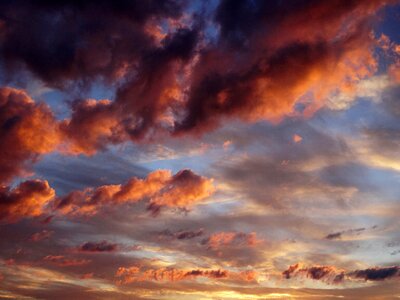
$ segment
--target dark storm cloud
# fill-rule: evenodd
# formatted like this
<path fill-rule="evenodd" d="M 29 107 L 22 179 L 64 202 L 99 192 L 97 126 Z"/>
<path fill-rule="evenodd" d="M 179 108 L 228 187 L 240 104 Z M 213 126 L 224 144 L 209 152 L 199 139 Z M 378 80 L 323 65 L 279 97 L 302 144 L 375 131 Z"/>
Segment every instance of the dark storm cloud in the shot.
<path fill-rule="evenodd" d="M 64 141 L 69 146 L 66 152 L 92 154 L 111 143 L 118 143 L 131 138 L 141 138 L 146 131 L 153 126 L 160 112 L 164 113 L 170 99 L 169 92 L 176 83 L 176 63 L 190 59 L 198 38 L 198 29 L 179 25 L 174 32 L 166 34 L 157 31 L 164 21 L 168 22 L 181 16 L 183 6 L 181 1 L 165 1 L 161 3 L 149 0 L 145 1 L 87 2 L 83 4 L 73 1 L 64 1 L 60 3 L 40 2 L 5 2 L 1 4 L 0 54 L 8 74 L 17 76 L 20 69 L 27 68 L 49 85 L 68 90 L 72 87 L 91 87 L 98 78 L 115 87 L 119 87 L 115 97 L 115 103 L 105 101 L 97 103 L 89 100 L 77 101 L 73 103 L 71 120 L 66 120 L 60 125 Z"/>
<path fill-rule="evenodd" d="M 264 119 L 277 119 L 294 112 L 294 107 L 300 97 L 314 89 L 314 101 L 320 101 L 334 91 L 344 89 L 343 82 L 344 77 L 352 73 L 356 79 L 362 77 L 373 70 L 374 60 L 368 50 L 367 26 L 369 13 L 376 9 L 382 4 L 377 1 L 362 4 L 356 1 L 309 2 L 305 1 L 288 2 L 268 1 L 221 1 L 216 11 L 215 20 L 220 29 L 218 48 L 207 47 L 200 58 L 200 63 L 195 67 L 188 101 L 186 118 L 176 124 L 177 132 L 190 130 L 197 131 L 208 130 L 216 125 L 225 117 L 238 117 L 245 120 Z M 328 71 L 331 67 L 341 65 L 341 60 L 350 60 L 367 72 L 362 75 L 357 69 L 336 67 L 334 75 Z M 359 47 L 360 43 L 365 45 L 364 51 L 359 51 L 356 59 L 350 51 Z M 343 34 L 340 28 L 345 23 L 352 29 Z M 321 29 L 317 34 L 313 29 L 316 25 Z M 317 82 L 324 83 L 324 88 L 320 85 L 314 86 Z M 314 110 L 311 106 L 307 110 Z"/>
<path fill-rule="evenodd" d="M 117 79 L 119 71 L 123 68 L 125 63 L 133 64 L 138 61 L 143 52 L 152 47 L 152 38 L 145 33 L 144 28 L 145 22 L 151 18 L 176 18 L 181 14 L 182 8 L 180 1 L 169 0 L 161 2 L 149 0 L 143 1 L 123 1 L 86 1 L 82 3 L 78 1 L 3 1 L 1 5 L 1 12 L 0 19 L 2 23 L 0 51 L 5 65 L 9 71 L 19 67 L 20 62 L 47 83 L 61 87 L 70 81 L 90 81 L 97 77 L 102 77 L 107 80 Z"/>
<path fill-rule="evenodd" d="M 104 1 L 79 3 L 66 1 L 60 2 L 2 2 L 0 52 L 9 73 L 14 75 L 25 66 L 49 85 L 64 88 L 70 84 L 91 85 L 96 77 L 100 77 L 116 85 L 115 101 L 86 99 L 73 102 L 71 118 L 56 122 L 48 106 L 34 103 L 23 91 L 6 88 L 2 89 L 4 112 L 1 139 L 4 145 L 0 160 L 3 170 L 0 175 L 0 180 L 7 181 L 14 176 L 23 174 L 26 162 L 35 160 L 42 154 L 58 150 L 68 154 L 93 154 L 109 145 L 156 136 L 159 131 L 167 130 L 175 133 L 202 132 L 216 126 L 222 118 L 230 116 L 252 121 L 262 119 L 277 120 L 294 112 L 295 103 L 312 89 L 320 97 L 328 96 L 331 91 L 343 88 L 344 78 L 360 78 L 371 72 L 375 62 L 372 56 L 368 18 L 383 5 L 375 0 L 368 3 L 335 1 L 331 3 L 315 3 L 311 5 L 301 1 L 291 5 L 278 3 L 222 1 L 216 11 L 214 23 L 221 29 L 216 43 L 209 43 L 202 32 L 204 23 L 193 16 L 190 23 L 181 21 L 183 3 L 171 1 L 146 3 L 119 1 L 113 3 Z M 302 24 L 301 30 L 288 30 L 293 21 Z M 233 50 L 230 43 L 244 40 L 243 46 Z M 313 33 L 316 25 L 325 29 L 319 36 Z M 172 20 L 164 31 L 154 28 Z M 350 28 L 346 33 L 339 32 L 343 22 Z M 158 208 L 154 203 L 148 208 L 157 214 Z M 321 80 L 325 83 L 324 88 L 317 88 Z M 274 33 L 280 29 L 282 33 L 278 36 Z M 343 59 L 353 64 L 342 64 Z M 311 14 L 315 18 L 303 18 Z M 18 104 L 18 111 L 12 108 Z M 316 105 L 309 113 L 320 106 Z"/>
<path fill-rule="evenodd" d="M 310 104 L 305 106 L 303 113 L 308 116 L 323 105 L 323 99 L 332 93 L 345 92 L 351 84 L 373 73 L 377 64 L 372 54 L 374 42 L 369 33 L 373 24 L 369 21 L 385 3 L 378 1 L 361 2 L 336 0 L 331 2 L 297 1 L 293 3 L 254 1 L 220 1 L 212 20 L 202 20 L 207 14 L 189 15 L 190 22 L 182 18 L 186 1 L 149 1 L 84 2 L 68 1 L 53 3 L 46 1 L 2 2 L 0 52 L 9 74 L 26 67 L 49 85 L 64 88 L 69 85 L 90 86 L 99 78 L 115 86 L 116 92 L 113 101 L 81 100 L 73 104 L 71 118 L 63 122 L 61 128 L 70 146 L 69 152 L 90 154 L 111 144 L 131 139 L 141 140 L 166 130 L 178 135 L 188 132 L 203 132 L 217 126 L 224 117 L 233 117 L 248 121 L 264 119 L 276 121 L 288 115 L 298 114 L 295 107 L 302 98 L 311 93 Z M 204 28 L 206 21 L 220 31 L 215 42 L 209 41 Z M 321 28 L 318 34 L 314 28 Z M 231 47 L 238 44 L 242 47 Z"/>

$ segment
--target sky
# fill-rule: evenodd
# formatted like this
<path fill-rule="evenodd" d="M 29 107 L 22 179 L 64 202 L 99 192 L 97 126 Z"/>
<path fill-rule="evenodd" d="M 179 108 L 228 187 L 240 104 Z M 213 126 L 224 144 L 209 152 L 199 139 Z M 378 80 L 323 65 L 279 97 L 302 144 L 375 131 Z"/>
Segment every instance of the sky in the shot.
<path fill-rule="evenodd" d="M 0 2 L 0 299 L 219 299 L 400 299 L 400 2 L 393 0 L 270 0 L 143 0 L 85 1 L 8 0 Z"/>

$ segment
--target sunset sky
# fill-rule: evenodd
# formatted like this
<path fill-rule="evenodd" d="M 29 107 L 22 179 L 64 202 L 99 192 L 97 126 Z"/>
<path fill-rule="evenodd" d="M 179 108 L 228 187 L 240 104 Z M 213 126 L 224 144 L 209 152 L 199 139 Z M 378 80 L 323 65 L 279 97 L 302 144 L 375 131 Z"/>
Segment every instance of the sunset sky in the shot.
<path fill-rule="evenodd" d="M 0 0 L 0 299 L 124 299 L 377 299 L 400 299 L 400 2 L 395 0 L 112 0 L 59 1 L 37 0 Z"/>

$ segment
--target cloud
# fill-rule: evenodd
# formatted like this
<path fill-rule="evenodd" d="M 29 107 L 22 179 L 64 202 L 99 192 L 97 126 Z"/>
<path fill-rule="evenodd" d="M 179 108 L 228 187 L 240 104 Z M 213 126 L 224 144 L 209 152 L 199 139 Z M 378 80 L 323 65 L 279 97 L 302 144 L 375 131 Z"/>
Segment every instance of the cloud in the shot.
<path fill-rule="evenodd" d="M 202 236 L 204 234 L 204 230 L 202 229 L 198 229 L 200 230 L 182 230 L 174 232 L 172 232 L 169 230 L 165 230 L 159 233 L 160 238 L 165 237 L 173 238 L 179 240 L 187 240 Z"/>
<path fill-rule="evenodd" d="M 14 190 L 4 186 L 0 188 L 0 221 L 13 222 L 25 217 L 37 217 L 42 215 L 46 210 L 46 206 L 55 197 L 55 192 L 49 185 L 47 181 L 35 180 L 30 180 L 20 183 Z"/>
<path fill-rule="evenodd" d="M 89 279 L 93 278 L 94 274 L 95 273 L 86 273 L 81 275 L 81 279 Z"/>
<path fill-rule="evenodd" d="M 257 142 L 247 141 L 258 147 L 258 152 L 240 156 L 232 161 L 216 161 L 217 174 L 216 179 L 229 185 L 229 188 L 244 198 L 275 209 L 288 209 L 298 201 L 305 205 L 304 200 L 300 199 L 306 194 L 310 202 L 315 196 L 333 199 L 344 197 L 351 193 L 353 182 L 348 183 L 334 184 L 328 180 L 329 175 L 321 176 L 321 173 L 326 175 L 330 165 L 336 166 L 352 155 L 346 144 L 340 139 L 333 138 L 313 128 L 307 128 L 307 142 L 295 143 L 282 138 L 288 129 L 276 128 L 271 132 L 278 134 L 277 138 L 272 134 L 263 138 L 259 137 Z M 262 145 L 261 141 L 267 143 Z M 288 147 L 289 143 L 294 145 Z M 259 148 L 263 150 L 266 155 Z"/>
<path fill-rule="evenodd" d="M 122 136 L 121 129 L 118 129 L 119 124 L 111 103 L 109 100 L 101 100 L 97 101 L 93 99 L 86 99 L 84 100 L 74 102 L 72 106 L 72 114 L 71 118 L 62 122 L 60 126 L 61 130 L 66 137 L 66 143 L 64 151 L 70 154 L 79 154 L 83 153 L 88 155 L 92 155 L 98 151 L 104 149 L 106 145 L 123 140 Z"/>
<path fill-rule="evenodd" d="M 106 241 L 103 241 L 99 242 L 87 242 L 78 247 L 78 250 L 84 252 L 112 252 L 117 250 L 118 246 L 118 245 L 114 243 L 110 243 Z"/>
<path fill-rule="evenodd" d="M 394 267 L 380 267 L 370 268 L 362 270 L 356 270 L 352 272 L 348 273 L 350 274 L 348 275 L 358 279 L 363 279 L 367 281 L 379 281 L 396 277 L 400 277 L 400 267 L 396 266 L 392 266 Z"/>
<path fill-rule="evenodd" d="M 302 114 L 308 116 L 323 105 L 329 96 L 339 93 L 352 94 L 353 85 L 361 79 L 372 75 L 376 69 L 377 63 L 373 55 L 374 42 L 370 34 L 369 20 L 383 4 L 378 1 L 346 4 L 340 1 L 326 3 L 318 2 L 297 2 L 293 4 L 257 1 L 221 1 L 216 11 L 215 21 L 220 27 L 220 36 L 216 47 L 207 47 L 193 71 L 190 93 L 186 106 L 187 114 L 183 120 L 176 123 L 176 132 L 195 131 L 205 131 L 218 125 L 223 118 L 234 117 L 247 121 L 262 120 L 278 121 L 286 116 L 298 114 L 295 107 L 300 104 L 304 107 Z M 317 33 L 315 27 L 324 28 Z"/>
<path fill-rule="evenodd" d="M 60 139 L 57 124 L 49 107 L 42 103 L 36 103 L 23 91 L 16 89 L 5 87 L 0 87 L 0 142 L 2 146 L 0 150 L 0 184 L 8 182 L 15 176 L 25 174 L 30 162 L 34 162 L 42 154 L 52 152 L 58 144 Z"/>
<path fill-rule="evenodd" d="M 158 212 L 161 207 L 170 207 L 187 208 L 199 201 L 208 197 L 214 193 L 215 189 L 213 185 L 213 180 L 205 178 L 194 173 L 190 170 L 181 170 L 170 178 L 165 187 L 160 193 L 156 193 L 154 197 L 151 197 L 148 208 L 153 214 Z"/>
<path fill-rule="evenodd" d="M 301 142 L 303 138 L 299 135 L 298 134 L 294 134 L 292 138 L 294 143 L 299 143 Z"/>
<path fill-rule="evenodd" d="M 0 56 L 10 74 L 18 74 L 23 69 L 28 69 L 48 85 L 63 89 L 72 86 L 92 86 L 100 79 L 116 91 L 112 100 L 83 99 L 72 102 L 72 116 L 60 122 L 67 153 L 91 155 L 109 145 L 129 140 L 139 141 L 162 136 L 166 131 L 175 135 L 204 132 L 216 127 L 226 118 L 238 118 L 246 121 L 267 120 L 276 122 L 287 116 L 301 115 L 308 116 L 326 104 L 327 99 L 339 94 L 354 95 L 357 82 L 373 75 L 377 68 L 377 62 L 372 52 L 377 44 L 371 33 L 374 18 L 379 10 L 390 2 L 375 1 L 346 3 L 342 1 L 285 3 L 256 1 L 220 2 L 211 18 L 205 14 L 185 16 L 183 2 L 170 0 L 159 3 L 151 0 L 145 8 L 136 1 L 111 4 L 107 2 L 78 4 L 72 1 L 66 1 L 57 4 L 30 2 L 5 3 L 1 5 L 2 34 Z M 215 41 L 207 37 L 205 24 L 210 24 L 217 33 Z M 52 144 L 39 153 L 51 151 Z M 72 24 L 68 13 L 76 15 Z M 158 34 L 148 28 L 158 28 Z M 314 28 L 322 28 L 317 33 Z M 30 26 L 26 26 L 28 18 Z"/>
<path fill-rule="evenodd" d="M 294 4 L 283 4 L 240 1 L 235 4 L 222 0 L 216 9 L 212 24 L 220 29 L 214 44 L 202 35 L 203 25 L 195 16 L 189 23 L 182 18 L 183 4 L 173 0 L 160 3 L 151 2 L 145 9 L 135 2 L 111 4 L 104 2 L 96 6 L 92 1 L 81 5 L 69 1 L 58 4 L 27 2 L 16 6 L 12 3 L 2 3 L 2 33 L 0 56 L 10 74 L 19 74 L 25 67 L 48 85 L 63 89 L 70 85 L 90 86 L 99 78 L 115 86 L 114 100 L 83 99 L 72 102 L 70 116 L 64 120 L 56 121 L 50 109 L 45 104 L 35 103 L 24 91 L 1 87 L 0 141 L 4 146 L 0 152 L 0 182 L 5 182 L 27 171 L 30 163 L 35 161 L 43 154 L 58 150 L 64 153 L 92 155 L 110 145 L 132 140 L 139 141 L 161 135 L 166 131 L 176 135 L 211 130 L 227 117 L 251 121 L 265 119 L 275 122 L 287 116 L 311 114 L 324 105 L 325 99 L 338 94 L 354 95 L 354 84 L 373 74 L 378 66 L 372 52 L 377 41 L 370 35 L 371 25 L 370 19 L 385 4 L 378 1 L 345 4 L 341 2 L 308 4 L 301 2 Z M 156 40 L 148 26 L 159 26 L 164 20 L 168 21 L 163 33 Z M 156 214 L 161 200 L 154 198 L 149 209 Z M 73 12 L 77 17 L 74 25 L 62 12 Z M 35 15 L 43 16 L 32 20 L 33 26 L 25 26 L 26 20 Z M 315 27 L 325 28 L 319 35 L 314 32 Z M 267 15 L 277 15 L 280 17 L 268 19 Z M 395 46 L 391 46 L 392 52 L 397 54 Z M 89 26 L 92 30 L 81 30 Z"/>
<path fill-rule="evenodd" d="M 261 241 L 257 239 L 255 232 L 248 233 L 240 232 L 219 232 L 213 234 L 207 239 L 202 242 L 207 244 L 209 248 L 214 249 L 219 249 L 220 247 L 239 246 L 245 246 L 254 247 Z"/>
<path fill-rule="evenodd" d="M 340 239 L 342 235 L 342 232 L 335 232 L 337 233 L 332 233 L 327 235 L 325 238 L 326 239 L 332 240 L 335 239 Z"/>
<path fill-rule="evenodd" d="M 400 267 L 396 266 L 388 267 L 376 267 L 372 268 L 362 269 L 351 271 L 340 270 L 332 266 L 306 266 L 300 263 L 290 266 L 290 267 L 281 274 L 287 279 L 298 277 L 302 277 L 309 278 L 313 280 L 321 280 L 330 283 L 338 284 L 346 280 L 357 280 L 362 279 L 366 281 L 381 281 L 386 279 L 399 278 L 400 276 Z"/>
<path fill-rule="evenodd" d="M 332 266 L 315 266 L 307 267 L 303 265 L 298 263 L 289 267 L 289 268 L 282 273 L 287 280 L 294 277 L 302 277 L 309 278 L 315 280 L 322 280 L 335 283 L 338 283 L 342 281 L 344 277 L 343 271 L 338 270 Z"/>
<path fill-rule="evenodd" d="M 43 240 L 48 239 L 54 234 L 54 231 L 44 230 L 42 230 L 42 231 L 34 233 L 30 238 L 29 240 L 33 242 L 38 242 Z"/>
<path fill-rule="evenodd" d="M 82 259 L 68 258 L 62 255 L 48 255 L 44 257 L 43 256 L 43 261 L 48 262 L 57 266 L 62 267 L 69 267 L 85 265 L 91 262 L 91 260 L 86 259 Z"/>
<path fill-rule="evenodd" d="M 134 266 L 129 268 L 121 267 L 116 271 L 116 277 L 121 278 L 117 281 L 121 284 L 127 284 L 132 282 L 149 281 L 169 281 L 173 282 L 185 280 L 193 280 L 199 277 L 204 277 L 210 279 L 217 279 L 215 280 L 228 279 L 242 281 L 253 281 L 257 278 L 257 273 L 253 271 L 247 271 L 235 272 L 218 269 L 215 270 L 211 269 L 200 269 L 188 270 L 171 268 L 149 269 L 143 269 Z"/>
<path fill-rule="evenodd" d="M 100 210 L 107 207 L 146 200 L 148 209 L 153 215 L 157 215 L 163 207 L 187 209 L 213 194 L 215 190 L 213 183 L 213 179 L 209 179 L 196 174 L 189 170 L 181 170 L 174 175 L 168 170 L 158 170 L 151 173 L 144 179 L 133 177 L 126 184 L 106 185 L 95 188 L 89 188 L 74 191 L 62 197 L 56 197 L 55 191 L 49 185 L 47 181 L 37 180 L 29 180 L 21 183 L 13 189 L 6 186 L 0 187 L 0 220 L 8 223 L 17 221 L 25 217 L 38 217 L 48 213 L 58 213 L 66 215 L 95 215 Z M 40 239 L 40 234 L 36 237 Z"/>
<path fill-rule="evenodd" d="M 65 1 L 58 3 L 52 3 L 44 1 L 18 1 L 14 3 L 2 3 L 0 7 L 2 14 L 0 18 L 2 22 L 1 58 L 9 72 L 17 72 L 22 68 L 27 68 L 36 76 L 52 86 L 63 88 L 72 83 L 88 83 L 100 77 L 109 82 L 117 79 L 141 59 L 141 54 L 154 47 L 155 41 L 145 30 L 147 21 L 153 19 L 176 19 L 181 15 L 182 7 L 179 1 L 168 0 L 161 3 L 149 0 L 145 6 L 139 1 L 118 1 L 111 3 L 104 1 L 88 1 L 83 4 L 79 4 L 74 1 Z M 69 17 L 72 13 L 75 17 L 73 22 Z"/>
<path fill-rule="evenodd" d="M 364 228 L 366 227 L 350 229 L 332 233 L 325 236 L 325 239 L 334 240 L 332 239 L 337 239 L 341 238 L 344 234 L 353 234 L 357 235 L 364 231 L 368 229 L 375 229 L 379 226 L 375 225 L 370 228 Z"/>
<path fill-rule="evenodd" d="M 198 175 L 189 170 L 183 170 L 173 175 L 168 170 L 158 170 L 151 173 L 144 179 L 133 177 L 129 181 L 122 185 L 106 185 L 95 188 L 90 188 L 80 191 L 74 191 L 64 197 L 58 198 L 54 204 L 54 208 L 59 212 L 63 214 L 74 215 L 93 215 L 105 206 L 109 206 L 128 203 L 134 203 L 143 200 L 148 200 L 148 208 L 153 214 L 157 214 L 162 207 L 172 207 L 185 209 L 210 196 L 214 191 L 212 180 Z"/>

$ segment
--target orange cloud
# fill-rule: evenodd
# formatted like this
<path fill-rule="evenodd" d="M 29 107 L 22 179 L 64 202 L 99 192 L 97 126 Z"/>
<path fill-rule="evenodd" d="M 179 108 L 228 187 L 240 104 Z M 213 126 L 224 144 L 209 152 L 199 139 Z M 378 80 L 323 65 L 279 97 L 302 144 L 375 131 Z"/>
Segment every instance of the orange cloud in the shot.
<path fill-rule="evenodd" d="M 8 222 L 13 222 L 25 217 L 37 217 L 43 214 L 46 209 L 46 205 L 54 198 L 55 192 L 49 185 L 47 181 L 35 180 L 29 180 L 21 183 L 15 188 L 10 190 L 10 188 L 4 186 L 0 188 L 0 220 Z"/>
<path fill-rule="evenodd" d="M 81 274 L 80 279 L 89 279 L 93 278 L 94 274 L 95 273 L 86 273 L 82 275 Z"/>
<path fill-rule="evenodd" d="M 131 140 L 139 141 L 166 131 L 175 135 L 208 131 L 218 125 L 225 117 L 238 118 L 250 122 L 262 119 L 277 122 L 287 116 L 298 115 L 309 116 L 339 94 L 354 95 L 357 82 L 374 74 L 377 69 L 377 61 L 374 55 L 374 47 L 380 46 L 393 54 L 400 52 L 399 47 L 383 36 L 378 42 L 372 36 L 372 19 L 382 7 L 394 1 L 372 1 L 347 2 L 339 1 L 320 2 L 310 5 L 300 2 L 288 7 L 285 3 L 276 6 L 260 2 L 256 4 L 258 13 L 244 9 L 234 10 L 230 1 L 221 1 L 215 11 L 215 22 L 221 28 L 215 44 L 200 43 L 200 28 L 179 27 L 161 34 L 159 20 L 151 18 L 136 29 L 146 47 L 138 52 L 133 48 L 122 56 L 114 54 L 116 61 L 110 60 L 105 50 L 110 44 L 95 34 L 87 36 L 89 45 L 104 45 L 104 49 L 94 57 L 89 49 L 79 49 L 65 69 L 79 62 L 79 66 L 86 65 L 88 79 L 99 72 L 109 80 L 116 80 L 116 74 L 124 70 L 124 81 L 119 85 L 113 101 L 89 99 L 73 102 L 71 118 L 57 122 L 49 108 L 44 104 L 33 102 L 25 92 L 10 88 L 0 88 L 0 141 L 3 146 L 0 150 L 0 182 L 9 181 L 13 176 L 22 175 L 29 165 L 41 155 L 58 149 L 68 154 L 93 154 L 109 145 Z M 27 67 L 44 80 L 56 86 L 64 86 L 64 80 L 82 79 L 76 66 L 67 72 L 61 65 L 54 70 L 53 65 L 28 63 Z M 398 57 L 388 71 L 395 82 L 399 80 Z M 30 39 L 22 39 L 22 43 L 36 53 L 34 62 L 43 49 L 29 43 Z M 127 32 L 114 24 L 109 24 L 111 30 L 126 38 Z M 22 53 L 11 51 L 8 55 L 18 61 L 27 59 Z M 246 25 L 235 15 L 235 11 L 241 11 L 243 18 L 249 21 Z M 162 200 L 153 198 L 153 208 L 157 207 Z M 15 39 L 19 40 L 27 28 L 23 28 Z M 51 52 L 54 62 L 63 59 Z M 21 7 L 13 13 L 22 13 L 27 7 Z M 29 8 L 40 12 L 43 6 Z M 43 34 L 33 36 L 40 41 Z M 6 39 L 5 44 L 15 41 Z M 270 14 L 280 17 L 269 18 Z M 109 66 L 103 69 L 103 63 Z"/>
<path fill-rule="evenodd" d="M 93 99 L 86 99 L 86 100 L 75 102 L 72 106 L 72 115 L 70 119 L 62 121 L 60 127 L 63 134 L 65 143 L 63 151 L 70 154 L 82 154 L 91 155 L 104 148 L 108 144 L 119 141 L 123 138 L 119 135 L 122 135 L 121 130 L 117 127 L 119 126 L 117 117 L 111 101 L 107 100 L 101 100 L 97 101 Z"/>
<path fill-rule="evenodd" d="M 296 134 L 294 135 L 293 136 L 293 142 L 298 143 L 302 141 L 303 139 L 300 135 Z"/>
<path fill-rule="evenodd" d="M 75 191 L 64 197 L 58 199 L 55 203 L 55 209 L 64 214 L 77 215 L 92 215 L 97 213 L 100 208 L 114 204 L 134 203 L 143 200 L 147 200 L 149 204 L 149 208 L 153 213 L 157 213 L 162 207 L 173 207 L 185 209 L 202 200 L 211 195 L 214 191 L 213 180 L 198 175 L 189 170 L 183 170 L 173 175 L 168 170 L 158 170 L 151 173 L 144 179 L 134 177 L 125 184 L 121 185 L 106 185 L 94 189 L 90 188 L 80 191 Z"/>
<path fill-rule="evenodd" d="M 247 271 L 235 272 L 219 269 L 215 270 L 205 269 L 200 269 L 188 270 L 171 268 L 149 269 L 142 269 L 134 266 L 129 268 L 121 267 L 116 271 L 116 277 L 119 277 L 118 283 L 125 284 L 133 282 L 148 281 L 168 281 L 173 282 L 185 280 L 193 280 L 199 277 L 203 277 L 211 279 L 228 279 L 240 281 L 252 281 L 256 280 L 258 273 L 254 271 Z"/>
<path fill-rule="evenodd" d="M 150 201 L 149 210 L 157 211 L 159 207 L 171 207 L 186 208 L 210 196 L 215 191 L 212 179 L 208 179 L 198 175 L 189 170 L 182 170 L 175 174 L 167 183 L 161 192 L 151 197 Z"/>
<path fill-rule="evenodd" d="M 255 232 L 248 233 L 238 232 L 219 232 L 211 235 L 206 241 L 208 246 L 213 249 L 217 249 L 224 246 L 248 246 L 252 247 L 262 241 L 257 239 Z"/>
<path fill-rule="evenodd" d="M 267 2 L 257 2 L 251 10 L 248 3 L 243 1 L 234 4 L 229 1 L 221 1 L 216 14 L 216 19 L 221 31 L 218 47 L 205 49 L 192 71 L 190 94 L 186 104 L 186 117 L 176 122 L 175 132 L 179 134 L 187 132 L 204 132 L 218 125 L 225 117 L 238 118 L 246 121 L 269 120 L 276 123 L 286 116 L 298 115 L 309 116 L 326 104 L 329 99 L 338 94 L 353 95 L 356 84 L 362 79 L 373 75 L 377 68 L 377 61 L 374 55 L 375 42 L 371 34 L 372 28 L 370 19 L 376 16 L 377 11 L 390 2 L 374 1 L 366 1 L 347 3 L 340 1 L 318 2 L 311 5 L 301 2 L 292 5 L 272 5 Z"/>
<path fill-rule="evenodd" d="M 110 36 L 121 37 L 120 47 L 110 47 L 109 41 L 97 33 L 105 30 L 86 32 L 80 37 L 87 41 L 81 49 L 80 44 L 62 40 L 66 47 L 73 45 L 75 53 L 67 58 L 52 52 L 43 55 L 42 40 L 44 34 L 30 33 L 35 28 L 20 28 L 6 17 L 3 23 L 15 30 L 1 42 L 9 45 L 3 49 L 11 61 L 22 61 L 35 74 L 52 86 L 62 87 L 74 82 L 89 81 L 99 76 L 111 83 L 120 79 L 114 101 L 87 99 L 73 103 L 71 118 L 56 123 L 47 105 L 34 103 L 24 92 L 9 88 L 2 88 L 0 94 L 1 124 L 0 141 L 4 146 L 0 151 L 1 181 L 9 180 L 12 176 L 21 174 L 25 169 L 25 162 L 34 161 L 38 155 L 50 152 L 58 146 L 66 153 L 91 155 L 111 144 L 132 140 L 138 141 L 166 131 L 176 135 L 191 132 L 203 132 L 217 126 L 225 117 L 239 118 L 246 121 L 267 120 L 277 122 L 287 116 L 297 115 L 310 116 L 338 94 L 354 95 L 357 82 L 377 71 L 377 60 L 374 55 L 374 47 L 379 46 L 398 54 L 400 48 L 383 36 L 378 43 L 372 36 L 372 20 L 381 8 L 396 1 L 356 1 L 350 2 L 335 0 L 308 4 L 304 2 L 274 5 L 268 2 L 256 2 L 251 10 L 245 1 L 233 4 L 229 1 L 221 1 L 216 8 L 214 21 L 220 29 L 214 44 L 201 39 L 201 27 L 186 27 L 177 20 L 166 18 L 172 28 L 163 28 L 159 18 L 144 18 L 143 23 L 127 26 L 119 17 L 114 20 L 109 10 L 100 12 L 115 21 L 108 23 Z M 14 7 L 6 5 L 5 14 L 24 14 L 26 9 L 36 11 L 39 15 L 45 6 Z M 399 77 L 397 63 L 389 67 L 389 72 L 396 82 Z M 137 36 L 144 48 L 129 47 L 132 36 Z M 81 6 L 80 17 L 91 18 L 89 6 Z M 37 63 L 38 57 L 48 57 L 59 64 Z M 65 36 L 64 26 L 55 28 L 62 33 L 54 36 Z M 9 64 L 10 71 L 19 71 Z M 22 48 L 32 50 L 19 52 Z M 45 32 L 48 26 L 42 25 Z"/>
<path fill-rule="evenodd" d="M 85 259 L 74 259 L 68 258 L 64 256 L 60 255 L 48 255 L 43 258 L 44 261 L 49 262 L 57 266 L 62 267 L 78 266 L 85 265 L 91 262 L 91 260 Z"/>
<path fill-rule="evenodd" d="M 37 242 L 45 239 L 49 239 L 54 233 L 53 231 L 43 230 L 40 232 L 34 233 L 30 238 L 29 240 L 35 242 Z"/>
<path fill-rule="evenodd" d="M 59 143 L 60 139 L 58 130 L 58 126 L 49 107 L 41 103 L 37 104 L 23 91 L 3 86 L 0 90 L 0 142 L 1 146 L 0 151 L 0 183 L 9 181 L 14 176 L 19 175 L 23 175 L 27 168 L 27 162 L 32 162 L 36 160 L 40 154 L 48 153 L 54 150 Z"/>
<path fill-rule="evenodd" d="M 35 180 L 29 180 L 21 183 L 14 189 L 4 186 L 0 187 L 0 220 L 7 222 L 14 222 L 25 217 L 38 217 L 55 210 L 64 215 L 93 215 L 103 208 L 118 204 L 133 203 L 144 200 L 148 201 L 148 208 L 153 214 L 157 214 L 163 207 L 170 207 L 186 209 L 212 195 L 215 190 L 212 180 L 196 174 L 189 170 L 182 170 L 174 175 L 168 170 L 158 170 L 151 173 L 144 179 L 134 177 L 125 184 L 121 185 L 107 185 L 96 188 L 90 188 L 80 191 L 74 191 L 64 197 L 56 198 L 55 192 L 49 185 L 47 181 Z M 35 241 L 50 237 L 51 233 L 45 230 L 32 236 L 30 240 Z"/>
<path fill-rule="evenodd" d="M 384 52 L 387 60 L 388 66 L 388 70 L 387 70 L 389 77 L 393 84 L 397 84 L 400 83 L 400 45 L 391 40 L 387 35 L 381 33 L 381 36 L 376 39 L 376 43 Z"/>

